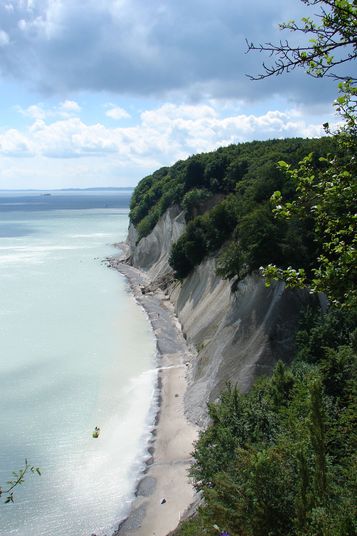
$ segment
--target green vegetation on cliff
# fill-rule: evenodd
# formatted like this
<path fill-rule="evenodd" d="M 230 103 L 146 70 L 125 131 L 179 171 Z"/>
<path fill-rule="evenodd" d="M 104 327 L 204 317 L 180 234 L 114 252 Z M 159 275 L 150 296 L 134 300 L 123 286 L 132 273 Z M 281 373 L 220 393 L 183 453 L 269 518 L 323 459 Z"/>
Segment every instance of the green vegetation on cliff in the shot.
<path fill-rule="evenodd" d="M 357 330 L 353 331 L 357 319 L 354 311 L 330 310 L 328 314 L 308 311 L 298 336 L 298 356 L 291 368 L 285 367 L 282 362 L 278 363 L 271 378 L 265 378 L 258 381 L 247 395 L 241 395 L 231 385 L 222 393 L 219 402 L 209 406 L 211 423 L 195 445 L 194 462 L 191 472 L 196 488 L 202 492 L 204 501 L 195 518 L 183 523 L 174 536 L 216 535 L 215 524 L 232 536 L 351 536 L 356 534 L 356 520 L 353 502 L 356 495 L 356 435 L 355 431 L 356 407 L 356 356 Z"/>
<path fill-rule="evenodd" d="M 282 159 L 294 166 L 309 153 L 313 153 L 313 164 L 316 168 L 321 165 L 319 158 L 334 151 L 334 141 L 329 137 L 311 140 L 298 138 L 245 143 L 222 148 L 210 153 L 196 155 L 169 168 L 163 168 L 142 180 L 135 190 L 131 203 L 130 220 L 137 227 L 139 239 L 148 234 L 168 207 L 176 203 L 185 210 L 188 223 L 186 231 L 172 248 L 171 261 L 177 277 L 183 278 L 209 254 L 214 254 L 224 246 L 218 261 L 219 272 L 223 277 L 242 276 L 269 262 L 274 262 L 285 268 L 298 259 L 304 258 L 304 267 L 309 270 L 311 260 L 316 254 L 310 231 L 309 221 L 295 219 L 288 223 L 276 220 L 271 210 L 270 197 L 277 190 L 281 191 L 288 200 L 294 198 L 294 185 L 276 163 Z"/>

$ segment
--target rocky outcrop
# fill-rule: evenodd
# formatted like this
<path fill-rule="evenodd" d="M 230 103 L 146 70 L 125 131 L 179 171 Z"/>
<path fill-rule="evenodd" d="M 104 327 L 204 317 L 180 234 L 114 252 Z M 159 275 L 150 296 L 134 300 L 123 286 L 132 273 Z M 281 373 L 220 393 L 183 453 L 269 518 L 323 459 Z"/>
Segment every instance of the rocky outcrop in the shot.
<path fill-rule="evenodd" d="M 294 336 L 301 311 L 312 299 L 307 291 L 293 291 L 285 288 L 284 283 L 277 283 L 266 289 L 261 277 L 252 275 L 234 284 L 217 276 L 215 272 L 215 258 L 208 258 L 191 273 L 182 283 L 174 282 L 168 261 L 171 245 L 183 232 L 185 225 L 184 215 L 176 208 L 171 208 L 164 215 L 150 234 L 138 242 L 134 227 L 129 230 L 130 262 L 147 273 L 153 287 L 165 281 L 166 291 L 175 306 L 175 310 L 187 340 L 195 351 L 190 368 L 190 378 L 186 398 L 187 413 L 194 422 L 204 424 L 207 417 L 207 402 L 215 400 L 227 381 L 237 385 L 242 392 L 247 391 L 257 377 L 269 373 L 278 359 L 288 362 L 292 359 L 294 348 Z"/>

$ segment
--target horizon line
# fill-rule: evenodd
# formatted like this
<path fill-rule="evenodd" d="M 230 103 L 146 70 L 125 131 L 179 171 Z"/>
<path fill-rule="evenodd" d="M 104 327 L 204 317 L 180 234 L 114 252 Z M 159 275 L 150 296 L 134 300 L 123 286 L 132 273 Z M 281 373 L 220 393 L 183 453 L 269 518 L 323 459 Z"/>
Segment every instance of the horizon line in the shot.
<path fill-rule="evenodd" d="M 25 192 L 42 191 L 82 191 L 105 190 L 134 190 L 135 186 L 116 187 L 112 187 L 108 186 L 109 187 L 78 187 L 56 188 L 51 188 L 53 189 L 47 188 L 0 188 L 0 192 L 7 191 L 21 191 Z"/>

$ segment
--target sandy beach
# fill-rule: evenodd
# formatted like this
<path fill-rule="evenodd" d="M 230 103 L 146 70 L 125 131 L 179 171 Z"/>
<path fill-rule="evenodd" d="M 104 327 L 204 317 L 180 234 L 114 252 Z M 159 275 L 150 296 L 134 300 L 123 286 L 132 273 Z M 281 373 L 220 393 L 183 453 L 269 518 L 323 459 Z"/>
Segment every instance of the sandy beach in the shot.
<path fill-rule="evenodd" d="M 128 517 L 120 526 L 112 536 L 165 536 L 177 526 L 183 514 L 194 501 L 194 491 L 188 477 L 188 470 L 192 461 L 193 442 L 196 438 L 199 430 L 186 419 L 184 411 L 184 396 L 187 382 L 186 377 L 191 357 L 171 303 L 163 292 L 146 292 L 145 287 L 149 282 L 144 273 L 116 259 L 110 259 L 110 265 L 125 276 L 138 303 L 146 310 L 157 340 L 159 379 L 159 409 L 149 451 L 153 454 L 148 462 L 146 471 L 138 485 L 135 499 Z"/>

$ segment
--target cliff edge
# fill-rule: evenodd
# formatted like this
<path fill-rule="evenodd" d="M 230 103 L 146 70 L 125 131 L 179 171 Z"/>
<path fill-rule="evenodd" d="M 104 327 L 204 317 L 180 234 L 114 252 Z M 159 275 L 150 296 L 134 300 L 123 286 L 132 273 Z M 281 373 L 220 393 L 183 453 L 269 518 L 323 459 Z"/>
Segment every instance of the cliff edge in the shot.
<path fill-rule="evenodd" d="M 185 230 L 185 215 L 176 207 L 170 207 L 160 219 L 150 234 L 137 242 L 137 235 L 134 225 L 130 225 L 128 238 L 129 250 L 128 263 L 146 272 L 150 282 L 149 287 L 163 289 L 173 304 L 184 334 L 193 350 L 193 357 L 189 369 L 189 383 L 185 400 L 187 414 L 192 421 L 203 426 L 207 420 L 207 402 L 215 400 L 227 382 L 237 385 L 242 392 L 246 392 L 258 376 L 269 374 L 278 360 L 290 362 L 294 354 L 294 337 L 302 309 L 313 300 L 307 290 L 291 290 L 286 288 L 284 283 L 278 282 L 266 288 L 263 279 L 257 275 L 249 275 L 239 282 L 224 280 L 215 274 L 215 257 L 208 257 L 181 282 L 174 279 L 172 270 L 168 262 L 171 246 Z"/>

